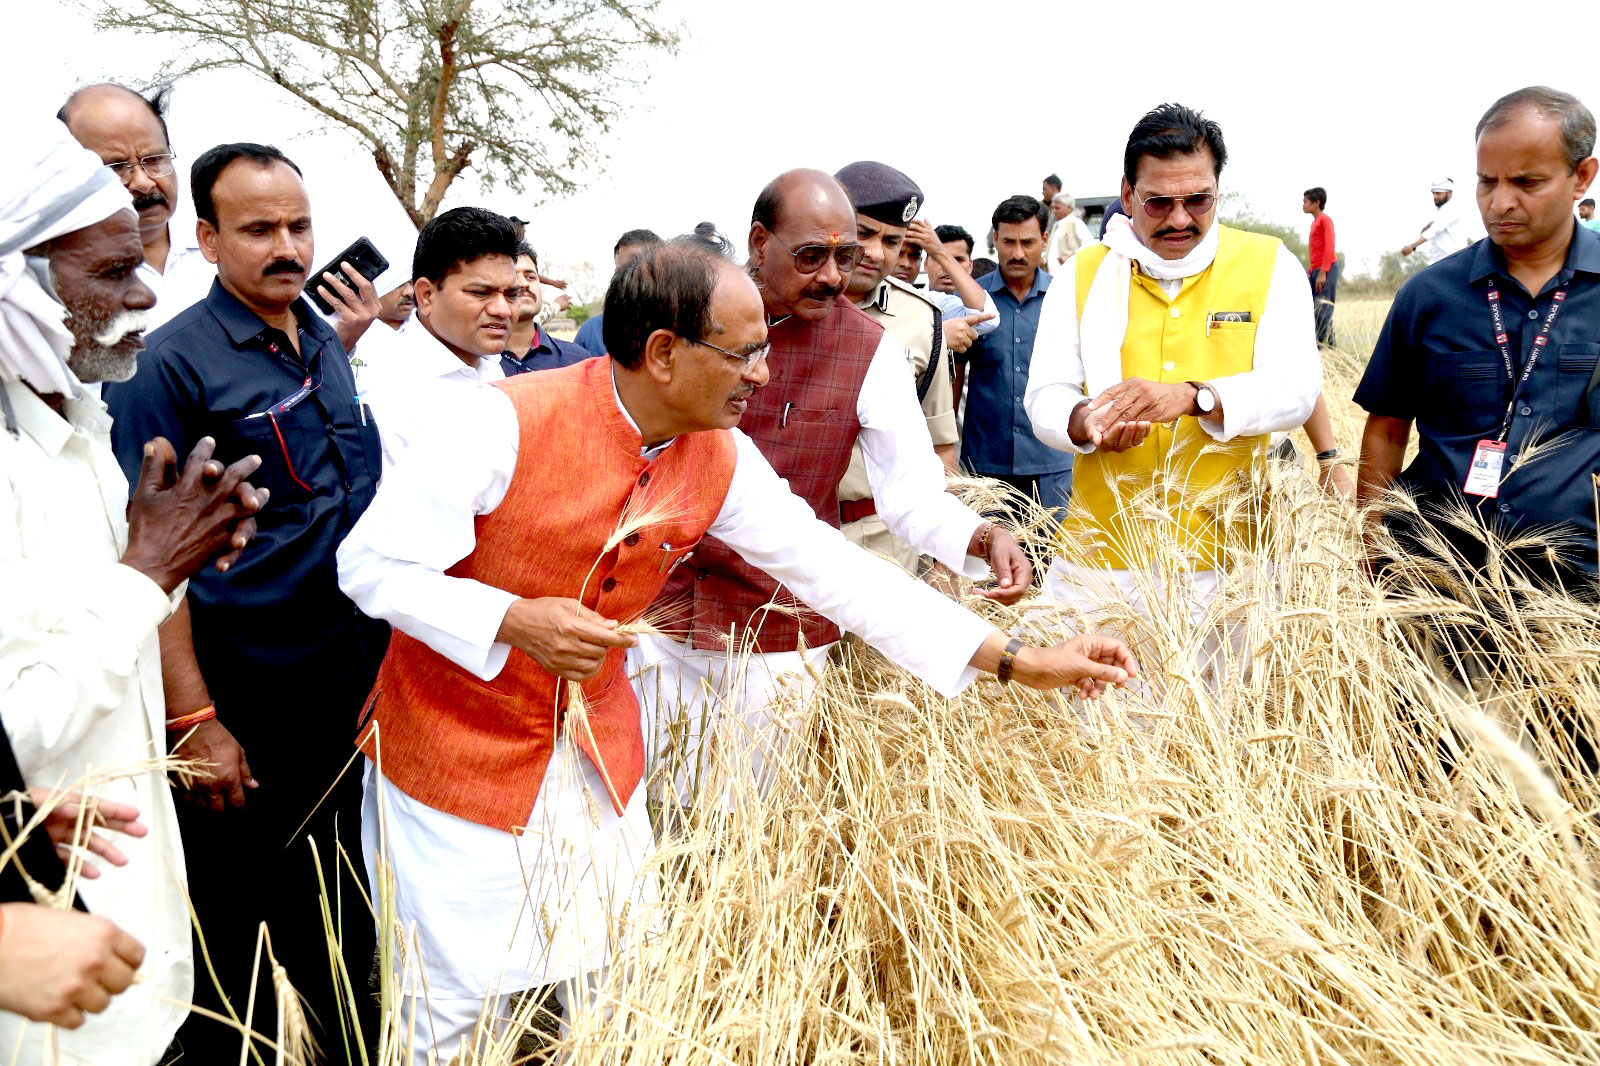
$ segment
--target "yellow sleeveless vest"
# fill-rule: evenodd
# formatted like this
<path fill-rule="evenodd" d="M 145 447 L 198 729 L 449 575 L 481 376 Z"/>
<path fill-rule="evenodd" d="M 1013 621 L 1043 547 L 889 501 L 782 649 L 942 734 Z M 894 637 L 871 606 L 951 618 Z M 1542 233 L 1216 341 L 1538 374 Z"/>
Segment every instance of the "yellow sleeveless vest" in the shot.
<path fill-rule="evenodd" d="M 1268 436 L 1240 437 L 1222 445 L 1205 432 L 1194 418 L 1182 417 L 1174 424 L 1157 424 L 1143 444 L 1120 454 L 1096 452 L 1075 457 L 1072 507 L 1063 532 L 1074 540 L 1086 535 L 1100 546 L 1089 554 L 1088 562 L 1124 570 L 1148 565 L 1153 546 L 1174 540 L 1192 569 L 1219 569 L 1223 537 L 1221 503 L 1232 487 L 1248 485 L 1249 466 L 1265 454 Z M 1133 264 L 1127 330 L 1121 350 L 1123 375 L 1164 383 L 1213 380 L 1253 369 L 1257 325 L 1264 310 L 1280 241 L 1275 238 L 1219 226 L 1218 250 L 1213 264 L 1200 274 L 1184 279 L 1177 295 L 1169 299 L 1159 282 Z M 1109 249 L 1098 243 L 1075 256 L 1077 305 L 1080 323 L 1091 283 Z M 1250 322 L 1213 322 L 1206 326 L 1210 313 L 1248 310 Z M 1229 515 L 1227 520 L 1249 537 L 1248 518 Z"/>

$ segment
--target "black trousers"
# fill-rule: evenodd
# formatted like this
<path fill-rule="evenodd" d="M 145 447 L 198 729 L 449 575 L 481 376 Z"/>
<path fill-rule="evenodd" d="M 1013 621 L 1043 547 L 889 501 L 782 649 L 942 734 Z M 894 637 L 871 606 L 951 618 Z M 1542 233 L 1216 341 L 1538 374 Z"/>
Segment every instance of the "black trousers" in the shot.
<path fill-rule="evenodd" d="M 1504 678 L 1517 685 L 1527 684 L 1526 675 L 1516 669 L 1516 661 L 1526 649 L 1504 638 L 1512 629 L 1505 605 L 1486 595 L 1484 620 L 1464 621 L 1447 617 L 1422 617 L 1412 626 L 1414 638 L 1440 662 L 1452 677 L 1468 688 L 1491 687 Z M 1577 707 L 1567 701 L 1543 699 L 1543 717 L 1528 724 L 1530 734 L 1567 747 L 1572 765 L 1591 775 L 1600 772 L 1600 717 L 1593 708 Z M 1593 576 L 1575 566 L 1551 562 L 1542 552 L 1509 552 L 1501 564 L 1518 570 L 1533 583 L 1591 608 L 1600 600 Z M 1437 559 L 1435 548 L 1415 520 L 1391 514 L 1387 524 L 1407 553 L 1419 559 Z M 1438 531 L 1451 541 L 1457 558 L 1449 562 L 1470 572 L 1482 574 L 1486 563 L 1481 544 L 1462 532 L 1444 526 Z M 1454 591 L 1435 587 L 1387 561 L 1377 566 L 1380 577 L 1401 593 L 1451 597 Z M 1456 764 L 1442 738 L 1435 738 L 1439 760 L 1448 771 Z M 1509 609 L 1519 613 L 1524 605 L 1519 595 Z"/>
<path fill-rule="evenodd" d="M 242 1022 L 249 1007 L 252 974 L 257 978 L 252 1030 L 270 1036 L 276 1028 L 272 973 L 264 947 L 260 966 L 254 964 L 259 927 L 264 923 L 270 935 L 272 952 L 305 1002 L 317 1044 L 329 1062 L 360 1061 L 352 1043 L 346 1057 L 346 1035 L 372 1045 L 376 1032 L 376 1005 L 369 985 L 376 943 L 373 916 L 364 904 L 361 887 L 337 851 L 342 846 L 355 870 L 362 870 L 359 823 L 362 796 L 358 771 L 338 783 L 302 832 L 293 831 L 326 786 L 294 790 L 293 797 L 268 797 L 269 783 L 279 768 L 269 761 L 264 769 L 246 752 L 262 786 L 250 794 L 248 810 L 216 813 L 186 804 L 179 808 L 191 897 L 200 928 L 195 938 L 196 970 L 194 1002 L 201 1007 L 227 1017 L 224 995 Z M 187 1020 L 178 1035 L 188 1062 L 236 1061 L 242 1038 L 237 1030 L 196 1013 Z M 324 932 L 323 888 L 351 988 L 335 983 L 332 946 Z M 204 964 L 207 954 L 215 971 L 215 982 Z"/>
<path fill-rule="evenodd" d="M 365 621 L 358 628 L 324 644 L 288 670 L 220 669 L 201 660 L 220 718 L 240 742 L 259 788 L 247 791 L 247 808 L 218 813 L 179 801 L 179 817 L 192 902 L 197 918 L 195 1004 L 227 1017 L 224 995 L 242 1022 L 249 1007 L 252 975 L 257 977 L 252 1031 L 271 1037 L 277 1022 L 270 965 L 253 966 L 259 929 L 265 922 L 273 953 L 304 1000 L 314 1037 L 326 1063 L 360 1062 L 354 1040 L 376 1046 L 377 1007 L 371 982 L 376 949 L 375 920 L 365 901 L 360 826 L 362 795 L 359 758 L 349 766 L 361 712 L 386 646 L 387 627 Z M 206 1064 L 237 1061 L 242 1038 L 237 1030 L 193 1012 L 178 1034 L 187 1062 Z M 335 976 L 333 957 L 342 958 L 346 973 Z M 325 933 L 324 898 L 332 929 Z M 216 981 L 205 965 L 208 954 Z"/>

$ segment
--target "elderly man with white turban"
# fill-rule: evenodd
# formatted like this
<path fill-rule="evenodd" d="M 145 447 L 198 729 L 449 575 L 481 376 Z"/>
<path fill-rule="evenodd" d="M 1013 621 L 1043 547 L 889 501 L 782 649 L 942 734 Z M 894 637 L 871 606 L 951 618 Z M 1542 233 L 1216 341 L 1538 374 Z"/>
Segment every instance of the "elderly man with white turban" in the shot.
<path fill-rule="evenodd" d="M 147 445 L 144 474 L 130 504 L 126 480 L 112 453 L 107 409 L 82 385 L 132 376 L 153 295 L 135 273 L 144 259 L 131 195 L 93 153 L 77 145 L 59 121 L 20 130 L 10 166 L 0 169 L 0 590 L 0 722 L 28 786 L 76 790 L 143 822 L 129 826 L 98 876 L 69 877 L 62 898 L 38 902 L 66 907 L 75 891 L 94 917 L 52 912 L 26 902 L 0 905 L 0 1047 L 11 1062 L 150 1064 L 163 1055 L 186 1011 L 194 983 L 182 853 L 170 790 L 156 758 L 167 753 L 169 736 L 185 725 L 166 720 L 156 634 L 189 577 L 213 560 L 227 568 L 251 537 L 262 496 L 242 480 L 260 464 L 251 456 L 224 470 L 202 441 L 179 473 L 170 443 L 158 438 Z"/>

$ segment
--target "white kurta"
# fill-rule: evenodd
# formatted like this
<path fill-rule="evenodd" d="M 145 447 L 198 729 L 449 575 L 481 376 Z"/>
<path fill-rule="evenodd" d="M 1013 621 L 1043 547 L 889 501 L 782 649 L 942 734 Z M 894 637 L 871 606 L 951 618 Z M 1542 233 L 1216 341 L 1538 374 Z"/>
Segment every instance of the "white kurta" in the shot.
<path fill-rule="evenodd" d="M 157 303 L 149 313 L 147 333 L 152 332 L 207 295 L 216 276 L 216 267 L 204 258 L 191 226 L 186 240 L 176 228 L 169 229 L 173 240 L 161 273 L 147 262 L 138 267 L 138 277 L 157 295 Z"/>
<path fill-rule="evenodd" d="M 1066 218 L 1057 220 L 1051 232 L 1044 264 L 1051 274 L 1062 272 L 1064 265 L 1063 260 L 1069 258 L 1079 250 L 1095 242 L 1083 220 L 1075 214 L 1069 214 Z"/>
<path fill-rule="evenodd" d="M 174 602 L 150 579 L 118 562 L 126 548 L 127 481 L 112 452 L 105 404 L 84 394 L 67 401 L 63 419 L 24 385 L 0 382 L 17 414 L 19 437 L 0 429 L 0 718 L 28 785 L 76 789 L 87 773 L 131 767 L 166 752 L 165 716 L 156 629 L 169 615 Z M 122 868 L 98 861 L 101 877 L 77 885 L 85 904 L 138 939 L 147 950 L 139 981 L 77 1030 L 55 1032 L 63 1063 L 104 1065 L 153 1063 L 169 1044 L 191 1000 L 193 975 L 183 855 L 170 788 L 163 773 L 149 771 L 100 786 L 100 798 L 134 804 L 151 831 L 145 838 L 117 837 L 115 842 L 130 860 Z M 21 1063 L 44 1062 L 48 1027 L 0 1012 L 0 1045 L 6 1063 L 24 1027 Z"/>
<path fill-rule="evenodd" d="M 1422 248 L 1430 262 L 1435 262 L 1470 245 L 1475 237 L 1474 230 L 1465 202 L 1460 197 L 1452 195 L 1451 199 L 1436 208 L 1435 218 L 1423 230 Z"/>
<path fill-rule="evenodd" d="M 933 449 L 926 420 L 915 392 L 915 383 L 906 372 L 905 348 L 885 332 L 875 351 L 857 398 L 856 414 L 861 427 L 858 439 L 879 516 L 894 534 L 922 554 L 932 556 L 951 569 L 976 579 L 988 574 L 988 563 L 966 556 L 971 536 L 985 520 L 947 491 L 944 465 Z"/>
<path fill-rule="evenodd" d="M 435 337 L 420 320 L 412 320 L 399 332 L 379 323 L 372 324 L 355 351 L 363 364 L 356 375 L 359 398 L 370 406 L 378 422 L 386 472 L 413 438 L 436 420 L 441 406 L 452 404 L 458 395 L 504 379 L 498 356 L 481 356 L 470 366 Z M 378 335 L 369 342 L 368 337 L 379 330 Z"/>
<path fill-rule="evenodd" d="M 639 789 L 619 820 L 585 759 L 567 759 L 563 742 L 526 824 L 550 830 L 521 836 L 476 826 L 412 800 L 386 781 L 388 831 L 401 910 L 433 928 L 420 950 L 432 993 L 462 996 L 511 991 L 573 977 L 606 956 L 607 921 L 629 898 L 648 833 Z M 512 649 L 494 638 L 515 595 L 443 572 L 474 550 L 476 517 L 493 512 L 504 497 L 516 464 L 520 434 L 511 400 L 499 389 L 478 389 L 442 409 L 386 475 L 375 499 L 338 551 L 341 588 L 369 615 L 389 622 L 482 679 L 498 676 Z M 748 438 L 736 431 L 737 464 L 725 503 L 709 531 L 806 601 L 945 693 L 958 692 L 976 676 L 968 662 L 993 627 L 893 566 L 849 544 L 837 530 L 817 520 L 806 503 L 792 494 Z M 567 895 L 596 891 L 607 897 L 582 906 L 571 921 L 544 923 Z M 585 770 L 582 775 L 557 769 L 570 762 Z M 440 773 L 450 773 L 447 753 L 441 753 Z M 897 361 L 893 370 L 904 385 L 904 371 Z"/>
<path fill-rule="evenodd" d="M 1310 291 L 1297 257 L 1280 246 L 1265 304 L 1257 325 L 1253 369 L 1208 382 L 1222 400 L 1224 419 L 1220 426 L 1202 419 L 1199 426 L 1219 441 L 1298 428 L 1309 416 L 1322 389 L 1323 369 L 1315 335 Z M 1053 287 L 1044 298 L 1023 405 L 1039 440 L 1054 448 L 1083 454 L 1093 450 L 1092 445 L 1076 445 L 1067 431 L 1073 409 L 1124 379 L 1120 351 L 1084 354 L 1081 348 L 1075 285 L 1064 284 Z M 1182 280 L 1160 282 L 1170 296 L 1178 293 Z M 1073 259 L 1062 270 L 1064 280 L 1071 277 Z"/>
<path fill-rule="evenodd" d="M 1219 441 L 1298 428 L 1308 418 L 1322 389 L 1323 369 L 1315 335 L 1310 292 L 1296 256 L 1280 246 L 1257 329 L 1252 370 L 1210 381 L 1225 408 L 1222 425 L 1201 419 L 1200 427 Z M 1075 407 L 1124 379 L 1120 351 L 1084 354 L 1080 344 L 1075 286 L 1061 284 L 1045 295 L 1024 404 L 1039 439 L 1060 450 L 1088 454 L 1094 446 L 1074 444 L 1067 428 Z M 1180 597 L 1197 626 L 1216 597 L 1221 578 L 1213 571 L 1195 571 L 1164 578 L 1157 574 L 1077 566 L 1057 557 L 1046 574 L 1044 590 L 1093 627 L 1114 602 L 1151 619 L 1151 601 L 1169 594 Z M 1202 669 L 1216 661 L 1222 634 L 1203 633 L 1196 655 Z M 1180 292 L 1182 279 L 1159 282 L 1170 298 Z M 1242 656 L 1242 645 L 1230 635 L 1230 645 Z M 1071 259 L 1062 274 L 1070 278 Z"/>

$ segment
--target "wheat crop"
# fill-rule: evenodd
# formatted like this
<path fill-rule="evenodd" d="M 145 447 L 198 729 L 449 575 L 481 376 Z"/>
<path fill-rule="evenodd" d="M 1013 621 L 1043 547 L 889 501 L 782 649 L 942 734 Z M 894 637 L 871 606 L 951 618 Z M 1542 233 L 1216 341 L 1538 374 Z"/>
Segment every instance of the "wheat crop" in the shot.
<path fill-rule="evenodd" d="M 1204 500 L 1226 532 L 1229 565 L 1215 598 L 1198 606 L 1175 593 L 1186 558 L 1163 524 L 1167 500 L 1131 485 L 1127 505 L 1148 516 L 1155 570 L 1142 581 L 1140 611 L 1115 602 L 1087 611 L 1038 596 L 1012 609 L 965 597 L 1001 627 L 1048 641 L 1094 624 L 1126 634 L 1142 661 L 1141 682 L 1090 703 L 985 679 L 947 700 L 858 643 L 840 644 L 808 703 L 792 708 L 793 733 L 765 788 L 743 787 L 734 747 L 710 749 L 719 800 L 678 807 L 665 784 L 678 769 L 670 728 L 648 784 L 665 797 L 647 875 L 659 884 L 654 913 L 617 916 L 633 933 L 559 1038 L 535 999 L 524 1000 L 471 1059 L 490 1066 L 547 1057 L 575 1064 L 1021 1063 L 1284 1064 L 1582 1063 L 1600 1060 L 1600 894 L 1595 881 L 1597 791 L 1577 739 L 1600 725 L 1600 612 L 1585 602 L 1534 588 L 1491 547 L 1485 573 L 1404 557 L 1380 588 L 1365 572 L 1358 514 L 1319 493 L 1307 470 L 1275 462 Z M 1327 393 L 1345 454 L 1354 455 L 1361 415 L 1348 404 L 1367 352 L 1327 353 Z M 385 955 L 385 1063 L 408 1062 L 416 1036 L 393 1009 L 398 978 L 416 959 Z M 996 503 L 994 484 L 968 479 L 953 486 L 978 503 Z M 1341 306 L 1341 329 L 1354 338 L 1356 310 L 1380 323 L 1382 310 Z M 1046 515 L 1032 511 L 1029 539 L 1055 538 Z M 1057 545 L 1071 559 L 1093 552 L 1092 535 Z M 381 922 L 392 912 L 387 884 L 376 893 Z"/>

